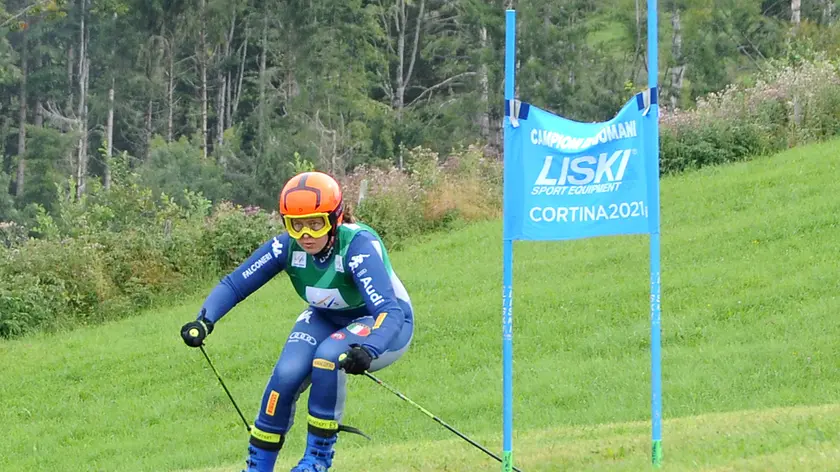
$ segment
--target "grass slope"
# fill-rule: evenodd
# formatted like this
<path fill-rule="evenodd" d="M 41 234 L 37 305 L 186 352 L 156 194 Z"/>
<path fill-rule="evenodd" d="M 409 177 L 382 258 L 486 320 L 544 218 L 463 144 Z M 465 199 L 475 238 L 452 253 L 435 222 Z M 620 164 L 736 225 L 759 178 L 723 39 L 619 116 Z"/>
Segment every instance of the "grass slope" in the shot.
<path fill-rule="evenodd" d="M 768 470 L 791 471 L 795 470 L 824 471 L 835 470 L 840 460 L 840 404 L 822 406 L 782 408 L 710 414 L 666 420 L 667 446 L 672 452 L 665 459 L 667 471 L 764 472 Z M 649 469 L 650 422 L 625 423 L 530 430 L 517 434 L 514 442 L 516 466 L 526 472 L 582 471 L 636 472 Z M 499 463 L 458 438 L 435 441 L 420 440 L 393 445 L 351 449 L 343 454 L 337 471 L 382 471 L 405 472 L 499 470 Z M 500 451 L 502 443 L 491 435 L 483 435 L 478 439 L 485 445 Z M 288 470 L 298 461 L 294 456 L 279 459 L 276 470 Z M 227 472 L 240 469 L 233 467 L 199 469 L 192 472 Z"/>
<path fill-rule="evenodd" d="M 837 258 L 840 253 L 837 141 L 793 150 L 768 159 L 700 171 L 665 179 L 662 185 L 663 364 L 666 467 L 670 470 L 766 470 L 771 462 L 785 465 L 780 470 L 823 470 L 839 457 L 838 400 L 840 389 L 840 335 Z M 202 302 L 200 297 L 128 319 L 55 336 L 36 336 L 0 344 L 0 419 L 5 437 L 0 446 L 0 470 L 122 471 L 241 470 L 247 441 L 244 427 L 200 353 L 183 345 L 177 331 Z M 641 236 L 554 243 L 516 243 L 515 250 L 514 322 L 516 463 L 529 470 L 637 470 L 647 464 L 649 444 L 648 239 Z M 414 344 L 405 358 L 378 376 L 468 435 L 499 451 L 501 424 L 501 246 L 499 221 L 439 236 L 393 255 L 395 267 L 412 295 L 418 318 Z M 374 444 L 351 434 L 341 439 L 335 470 L 499 470 L 497 464 L 368 379 L 352 377 L 345 422 L 373 435 Z M 206 348 L 247 417 L 254 416 L 263 387 L 290 328 L 303 306 L 281 276 L 232 311 L 213 332 Z M 303 450 L 305 395 L 281 464 L 292 464 Z"/>

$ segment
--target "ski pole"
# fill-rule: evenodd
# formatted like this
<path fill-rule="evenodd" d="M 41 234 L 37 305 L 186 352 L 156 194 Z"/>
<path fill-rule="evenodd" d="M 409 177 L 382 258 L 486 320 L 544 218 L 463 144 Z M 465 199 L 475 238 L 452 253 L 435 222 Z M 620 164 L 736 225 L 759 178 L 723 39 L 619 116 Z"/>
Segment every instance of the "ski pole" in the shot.
<path fill-rule="evenodd" d="M 251 431 L 251 427 L 248 423 L 238 406 L 234 400 L 230 392 L 223 381 L 220 375 L 214 366 L 206 352 L 203 344 L 199 346 L 202 353 L 222 386 L 245 425 L 249 433 Z"/>
<path fill-rule="evenodd" d="M 504 461 L 500 458 L 484 447 L 472 440 L 449 425 L 421 406 L 411 400 L 404 395 L 383 382 L 379 379 L 368 372 L 364 372 L 365 377 L 366 376 L 387 389 L 437 422 L 458 436 L 495 459 L 501 463 Z M 519 468 L 513 467 L 514 471 L 521 472 Z"/>

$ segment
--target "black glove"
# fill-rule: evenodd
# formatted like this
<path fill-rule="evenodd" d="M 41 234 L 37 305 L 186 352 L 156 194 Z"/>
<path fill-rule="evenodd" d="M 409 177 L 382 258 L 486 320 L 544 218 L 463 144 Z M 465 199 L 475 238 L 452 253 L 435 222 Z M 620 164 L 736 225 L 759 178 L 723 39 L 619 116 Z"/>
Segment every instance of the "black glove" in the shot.
<path fill-rule="evenodd" d="M 339 367 L 344 369 L 346 373 L 357 375 L 362 374 L 369 368 L 373 358 L 369 352 L 364 348 L 357 344 L 351 344 L 349 349 L 339 356 Z"/>
<path fill-rule="evenodd" d="M 201 346 L 204 340 L 213 330 L 214 324 L 209 320 L 202 318 L 185 324 L 181 329 L 181 336 L 187 345 L 193 347 L 197 347 Z"/>

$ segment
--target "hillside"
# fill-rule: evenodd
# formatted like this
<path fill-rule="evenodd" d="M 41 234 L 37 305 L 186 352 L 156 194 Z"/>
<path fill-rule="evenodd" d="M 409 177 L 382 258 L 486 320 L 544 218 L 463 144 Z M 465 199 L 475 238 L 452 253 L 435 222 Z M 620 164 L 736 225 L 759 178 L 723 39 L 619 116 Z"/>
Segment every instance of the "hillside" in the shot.
<path fill-rule="evenodd" d="M 665 470 L 766 470 L 770 461 L 785 470 L 825 470 L 840 459 L 840 347 L 837 256 L 840 252 L 837 141 L 792 150 L 766 159 L 706 169 L 662 180 L 663 357 Z M 0 342 L 0 421 L 6 434 L 0 448 L 0 470 L 239 471 L 243 465 L 247 437 L 238 416 L 200 353 L 183 346 L 177 331 L 203 301 L 201 296 L 128 319 L 59 335 Z M 638 236 L 557 243 L 516 243 L 514 259 L 515 430 L 514 457 L 523 470 L 641 470 L 649 460 L 649 353 L 647 237 Z M 409 354 L 378 376 L 467 435 L 501 451 L 501 224 L 492 221 L 441 235 L 391 256 L 416 305 L 418 331 Z M 346 422 L 371 434 L 373 443 L 352 435 L 340 439 L 334 471 L 497 470 L 499 465 L 366 378 L 351 378 Z M 232 311 L 210 336 L 206 348 L 247 417 L 253 416 L 268 375 L 301 306 L 283 276 Z M 298 420 L 279 464 L 296 463 L 303 446 L 305 408 L 298 408 Z"/>

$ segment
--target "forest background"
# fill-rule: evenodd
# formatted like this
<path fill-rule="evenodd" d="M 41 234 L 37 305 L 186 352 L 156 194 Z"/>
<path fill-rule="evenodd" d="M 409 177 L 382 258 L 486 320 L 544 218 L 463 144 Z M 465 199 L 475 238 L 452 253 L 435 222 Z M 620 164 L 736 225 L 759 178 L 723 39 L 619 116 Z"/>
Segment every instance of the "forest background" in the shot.
<path fill-rule="evenodd" d="M 504 8 L 518 9 L 517 97 L 577 121 L 606 121 L 647 82 L 645 1 L 637 0 L 480 1 L 476 0 L 276 1 L 250 0 L 7 0 L 0 12 L 0 134 L 3 138 L 0 188 L 0 338 L 61 329 L 129 315 L 165 297 L 188 292 L 233 269 L 258 245 L 282 229 L 274 210 L 279 189 L 297 171 L 316 169 L 331 173 L 345 185 L 348 204 L 358 217 L 377 228 L 393 249 L 433 231 L 500 215 Z M 840 133 L 839 9 L 836 0 L 661 0 L 660 9 L 661 167 L 663 174 L 752 158 Z"/>

